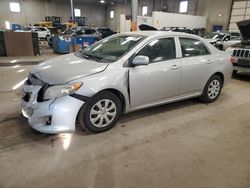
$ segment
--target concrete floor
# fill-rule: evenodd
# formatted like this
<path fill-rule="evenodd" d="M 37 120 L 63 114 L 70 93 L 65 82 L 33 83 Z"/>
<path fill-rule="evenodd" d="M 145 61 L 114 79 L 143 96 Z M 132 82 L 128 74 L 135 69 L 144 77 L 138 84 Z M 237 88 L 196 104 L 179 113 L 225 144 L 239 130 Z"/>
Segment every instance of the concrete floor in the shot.
<path fill-rule="evenodd" d="M 144 187 L 191 188 L 195 187 L 208 188 L 250 188 L 250 75 L 242 74 L 233 79 L 229 85 L 224 89 L 218 101 L 212 104 L 201 104 L 195 99 L 136 112 L 123 116 L 116 127 L 109 131 L 101 134 L 86 134 L 77 124 L 77 130 L 75 134 L 48 135 L 35 132 L 28 127 L 26 119 L 20 115 L 20 99 L 19 88 L 12 90 L 14 86 L 24 79 L 31 66 L 16 67 L 10 66 L 0 67 L 0 181 L 0 187 L 109 187 Z"/>

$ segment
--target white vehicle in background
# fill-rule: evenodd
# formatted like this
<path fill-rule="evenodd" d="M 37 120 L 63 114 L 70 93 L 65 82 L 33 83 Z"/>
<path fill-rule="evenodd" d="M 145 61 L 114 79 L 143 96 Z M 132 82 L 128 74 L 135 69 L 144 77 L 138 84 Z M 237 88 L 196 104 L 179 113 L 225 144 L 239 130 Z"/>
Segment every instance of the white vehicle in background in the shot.
<path fill-rule="evenodd" d="M 230 40 L 226 40 L 222 42 L 221 43 L 223 47 L 223 50 L 225 50 L 229 47 L 236 44 L 241 43 L 241 36 L 234 38 Z"/>
<path fill-rule="evenodd" d="M 239 43 L 241 40 L 241 36 L 239 31 L 231 31 L 227 32 L 217 32 L 209 33 L 206 37 L 205 35 L 205 40 L 212 44 L 213 45 L 220 50 L 224 50 L 230 46 L 234 44 Z"/>
<path fill-rule="evenodd" d="M 38 33 L 38 38 L 41 39 L 46 39 L 48 42 L 51 37 L 51 33 L 50 30 L 45 27 L 35 26 L 27 26 L 29 27 L 25 27 L 22 31 L 27 32 L 34 32 Z"/>

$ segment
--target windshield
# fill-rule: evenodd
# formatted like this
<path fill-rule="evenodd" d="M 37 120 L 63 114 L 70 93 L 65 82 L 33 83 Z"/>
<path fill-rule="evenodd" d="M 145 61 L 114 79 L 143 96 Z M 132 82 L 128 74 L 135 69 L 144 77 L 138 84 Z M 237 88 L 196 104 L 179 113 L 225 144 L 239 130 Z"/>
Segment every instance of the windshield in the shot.
<path fill-rule="evenodd" d="M 22 30 L 27 31 L 31 31 L 31 28 L 30 27 L 26 27 Z"/>
<path fill-rule="evenodd" d="M 105 39 L 89 47 L 84 49 L 81 53 L 85 58 L 91 58 L 96 60 L 100 62 L 104 62 L 109 63 L 117 61 L 119 59 L 128 52 L 140 42 L 140 41 L 145 38 L 143 36 L 133 35 L 119 35 L 121 36 L 112 37 L 108 39 Z"/>
<path fill-rule="evenodd" d="M 63 32 L 63 35 L 70 35 L 75 31 L 73 30 L 67 30 Z"/>

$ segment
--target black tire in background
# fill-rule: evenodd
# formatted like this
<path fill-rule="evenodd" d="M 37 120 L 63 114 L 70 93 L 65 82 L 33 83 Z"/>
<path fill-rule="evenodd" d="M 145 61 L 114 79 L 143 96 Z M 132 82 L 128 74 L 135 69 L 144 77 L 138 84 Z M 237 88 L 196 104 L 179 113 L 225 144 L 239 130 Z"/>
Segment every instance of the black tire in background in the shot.
<path fill-rule="evenodd" d="M 45 39 L 47 40 L 45 41 L 50 41 L 50 37 L 51 39 L 50 35 L 46 35 Z"/>
<path fill-rule="evenodd" d="M 223 84 L 221 77 L 215 74 L 210 77 L 210 78 L 207 82 L 205 86 L 202 94 L 199 98 L 201 102 L 208 103 L 209 103 L 213 102 L 217 100 L 221 92 L 221 91 Z M 214 98 L 209 96 L 211 95 L 208 93 L 212 91 L 208 91 L 210 90 L 212 85 L 214 84 L 212 83 L 219 83 L 218 93 Z"/>
<path fill-rule="evenodd" d="M 80 124 L 85 130 L 89 132 L 98 133 L 106 131 L 112 128 L 116 123 L 119 119 L 121 115 L 122 111 L 122 104 L 118 96 L 117 96 L 111 92 L 107 91 L 103 91 L 99 93 L 90 98 L 90 100 L 85 103 L 80 110 L 78 115 L 78 119 Z M 96 115 L 95 114 L 91 114 L 92 110 L 97 106 L 97 102 L 99 104 L 103 102 L 105 103 L 105 101 L 109 101 L 111 103 L 109 104 L 115 105 L 115 109 L 116 113 L 115 114 L 112 118 L 112 121 L 108 124 L 102 127 L 98 127 L 93 123 L 91 121 L 92 115 Z M 103 115 L 105 114 L 100 114 L 105 112 L 103 112 L 100 113 L 96 116 Z M 98 111 L 99 112 L 97 109 L 96 112 Z"/>
<path fill-rule="evenodd" d="M 232 73 L 235 77 L 237 75 L 238 71 L 239 70 L 233 70 L 233 73 Z"/>

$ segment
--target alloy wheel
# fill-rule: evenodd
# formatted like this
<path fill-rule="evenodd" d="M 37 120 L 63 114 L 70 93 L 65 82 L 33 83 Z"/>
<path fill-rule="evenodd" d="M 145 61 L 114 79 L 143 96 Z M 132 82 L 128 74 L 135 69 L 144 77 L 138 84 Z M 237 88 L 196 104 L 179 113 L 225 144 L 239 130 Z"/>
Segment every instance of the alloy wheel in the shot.
<path fill-rule="evenodd" d="M 94 104 L 90 112 L 90 120 L 93 125 L 94 126 L 100 128 L 108 126 L 114 119 L 116 115 L 117 111 L 117 109 L 115 104 L 112 100 L 106 99 L 104 99 L 99 101 L 95 104 Z"/>
<path fill-rule="evenodd" d="M 208 89 L 208 97 L 211 99 L 213 99 L 217 97 L 220 91 L 220 82 L 218 80 L 214 80 L 209 84 Z"/>

